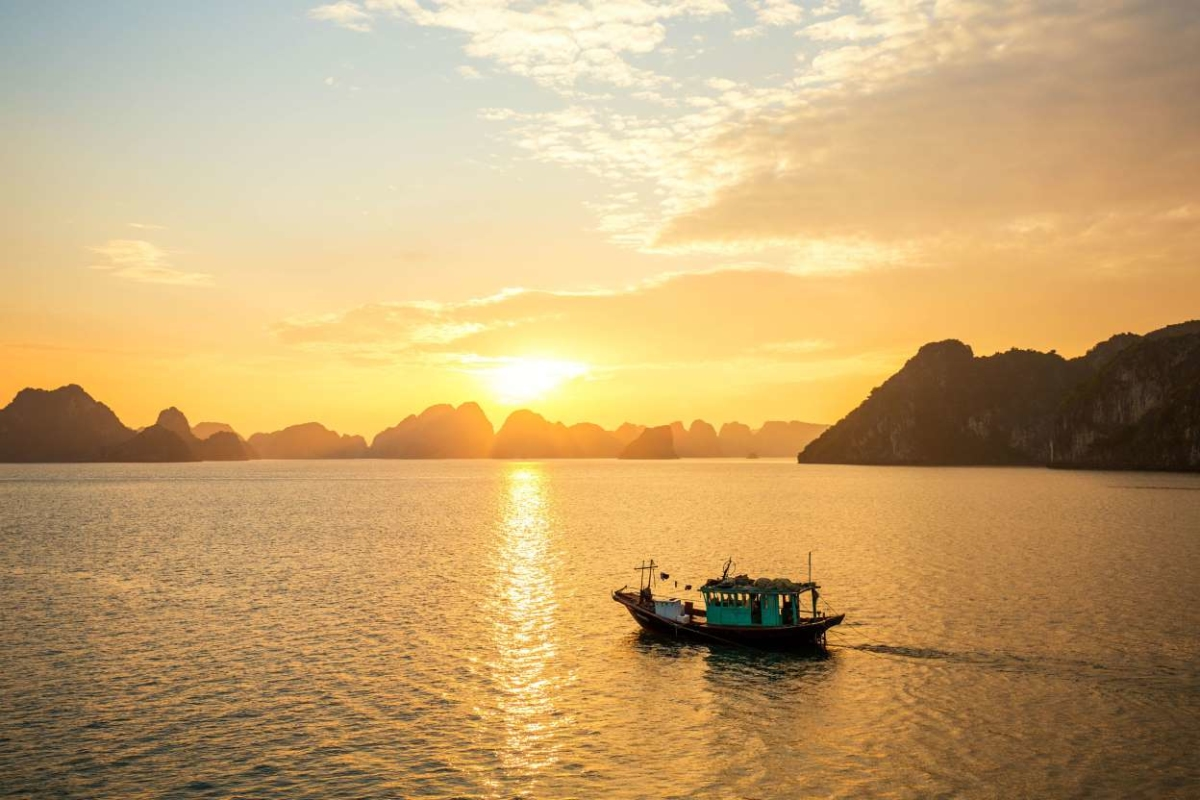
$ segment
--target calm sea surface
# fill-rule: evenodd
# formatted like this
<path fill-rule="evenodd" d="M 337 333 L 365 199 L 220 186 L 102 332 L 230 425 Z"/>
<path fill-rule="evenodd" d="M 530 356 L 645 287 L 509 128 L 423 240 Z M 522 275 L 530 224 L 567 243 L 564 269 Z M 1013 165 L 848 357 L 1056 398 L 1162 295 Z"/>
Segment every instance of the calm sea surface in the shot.
<path fill-rule="evenodd" d="M 0 466 L 0 795 L 22 797 L 850 797 L 1195 797 L 1200 795 L 1200 476 L 1029 470 L 823 467 L 764 460 L 674 462 L 256 462 L 236 464 Z M 732 555 L 740 572 L 804 578 L 809 549 L 831 608 L 848 613 L 823 659 L 665 642 L 641 633 L 608 592 L 638 578 L 631 568 L 652 555 L 682 584 L 712 577 Z"/>

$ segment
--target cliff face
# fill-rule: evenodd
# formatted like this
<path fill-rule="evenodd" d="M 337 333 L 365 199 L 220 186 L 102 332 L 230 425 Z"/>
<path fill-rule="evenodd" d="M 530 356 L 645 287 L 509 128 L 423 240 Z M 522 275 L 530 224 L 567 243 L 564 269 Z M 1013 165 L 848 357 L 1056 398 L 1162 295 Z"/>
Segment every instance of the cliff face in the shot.
<path fill-rule="evenodd" d="M 95 400 L 79 386 L 71 384 L 51 391 L 36 389 L 21 390 L 9 405 L 0 411 L 0 462 L 63 462 L 104 460 L 105 450 L 132 438 L 136 433 L 125 426 L 107 406 Z"/>
<path fill-rule="evenodd" d="M 1194 333 L 1173 326 L 1127 346 L 1069 396 L 1054 423 L 1051 467 L 1117 469 L 1200 470 L 1200 324 Z"/>
<path fill-rule="evenodd" d="M 634 440 L 621 451 L 618 458 L 623 459 L 675 459 L 679 457 L 674 448 L 671 426 L 648 427 Z"/>
<path fill-rule="evenodd" d="M 432 406 L 419 415 L 411 415 L 397 425 L 378 434 L 373 441 L 370 450 L 370 456 L 382 458 L 483 458 L 491 454 L 494 438 L 493 426 L 476 403 L 464 403 L 457 408 L 444 404 Z"/>
<path fill-rule="evenodd" d="M 977 359 L 967 345 L 953 340 L 926 345 L 854 411 L 802 450 L 800 461 L 810 463 L 904 464 L 932 465 L 1043 464 L 1066 467 L 1195 469 L 1198 461 L 1197 400 L 1200 324 L 1184 324 L 1140 337 L 1129 334 L 1116 335 L 1079 358 L 1066 360 L 1056 354 L 1015 350 Z"/>
<path fill-rule="evenodd" d="M 340 435 L 315 422 L 291 426 L 280 431 L 269 433 L 257 433 L 250 437 L 249 444 L 261 459 L 336 459 L 364 457 L 367 453 L 367 445 L 362 436 Z"/>
<path fill-rule="evenodd" d="M 1016 350 L 976 359 L 968 346 L 954 339 L 926 345 L 854 411 L 806 447 L 799 460 L 812 463 L 910 464 L 929 465 L 982 464 L 1039 464 L 1048 461 L 1052 416 L 1062 397 L 1082 374 L 1082 367 L 1053 354 Z"/>

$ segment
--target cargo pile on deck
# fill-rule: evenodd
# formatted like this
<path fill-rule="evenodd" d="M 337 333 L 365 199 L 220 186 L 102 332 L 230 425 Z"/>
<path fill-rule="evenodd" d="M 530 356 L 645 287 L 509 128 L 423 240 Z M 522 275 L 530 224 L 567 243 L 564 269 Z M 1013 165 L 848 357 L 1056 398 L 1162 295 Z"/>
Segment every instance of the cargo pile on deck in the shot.
<path fill-rule="evenodd" d="M 786 578 L 768 578 L 762 577 L 754 579 L 745 574 L 719 579 L 710 579 L 704 584 L 705 588 L 773 590 L 781 592 L 798 591 L 806 588 L 811 584 L 803 583 L 798 583 Z"/>

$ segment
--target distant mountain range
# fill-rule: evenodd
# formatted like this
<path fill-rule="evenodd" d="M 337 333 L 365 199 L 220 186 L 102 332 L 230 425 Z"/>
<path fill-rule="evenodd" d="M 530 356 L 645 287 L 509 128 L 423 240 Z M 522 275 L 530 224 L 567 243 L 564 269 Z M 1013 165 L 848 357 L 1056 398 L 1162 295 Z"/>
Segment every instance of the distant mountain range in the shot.
<path fill-rule="evenodd" d="M 856 409 L 809 444 L 798 457 L 804 463 L 947 465 L 1045 465 L 1058 468 L 1200 470 L 1200 320 L 1159 329 L 1143 336 L 1124 332 L 1100 343 L 1080 358 L 1066 359 L 1056 354 L 1019 349 L 977 358 L 969 347 L 956 339 L 926 345 Z"/>
<path fill-rule="evenodd" d="M 1200 321 L 1191 321 L 1145 334 L 1117 334 L 1074 360 L 1032 350 L 1011 350 L 982 358 L 957 339 L 928 344 L 853 411 L 832 427 L 802 422 L 768 422 L 756 431 L 734 421 L 717 428 L 703 420 L 652 427 L 626 423 L 611 432 L 588 422 L 568 426 L 524 409 L 512 412 L 497 431 L 477 404 L 435 405 L 377 434 L 369 445 L 362 436 L 343 435 L 312 422 L 243 438 L 225 423 L 204 422 L 192 427 L 178 408 L 164 409 L 153 426 L 131 430 L 106 406 L 75 384 L 52 390 L 24 389 L 0 413 L 0 462 L 185 461 L 352 458 L 639 458 L 797 456 L 800 462 L 889 465 L 1045 465 L 1058 468 L 1200 470 Z"/>
<path fill-rule="evenodd" d="M 681 422 L 655 428 L 626 423 L 613 432 L 589 422 L 566 426 L 528 410 L 513 411 L 497 432 L 478 404 L 435 405 L 377 434 L 369 446 L 362 436 L 343 435 L 312 422 L 242 438 L 228 424 L 206 421 L 191 427 L 184 413 L 173 407 L 161 412 L 155 424 L 139 431 L 127 428 L 105 404 L 97 401 L 77 384 L 53 390 L 24 389 L 0 413 L 0 462 L 172 462 L 255 459 L 430 458 L 614 458 L 740 457 L 794 454 L 827 427 L 803 422 L 768 422 L 756 432 L 738 422 L 723 425 L 718 435 L 712 425 L 699 419 L 686 428 Z"/>

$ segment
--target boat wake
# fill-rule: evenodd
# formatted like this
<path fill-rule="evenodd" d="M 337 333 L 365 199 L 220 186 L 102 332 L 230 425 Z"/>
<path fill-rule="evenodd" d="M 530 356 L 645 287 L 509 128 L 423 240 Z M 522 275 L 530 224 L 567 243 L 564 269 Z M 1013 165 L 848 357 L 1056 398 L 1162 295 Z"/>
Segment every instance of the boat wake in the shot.
<path fill-rule="evenodd" d="M 1060 658 L 990 651 L 957 652 L 921 647 L 888 645 L 879 643 L 853 643 L 840 641 L 834 643 L 837 649 L 853 650 L 879 656 L 942 662 L 949 664 L 981 667 L 991 671 L 1024 674 L 1033 674 L 1070 680 L 1084 679 L 1107 683 L 1167 684 L 1194 689 L 1200 681 L 1200 674 L 1191 666 L 1176 664 L 1163 664 L 1151 671 L 1131 667 L 1093 662 L 1085 659 Z"/>
<path fill-rule="evenodd" d="M 970 661 L 971 659 L 962 658 L 963 654 L 958 654 L 946 651 L 929 648 L 909 647 L 878 644 L 847 644 L 839 645 L 844 648 L 883 655 L 888 655 L 916 659 L 923 659 L 957 661 Z"/>

